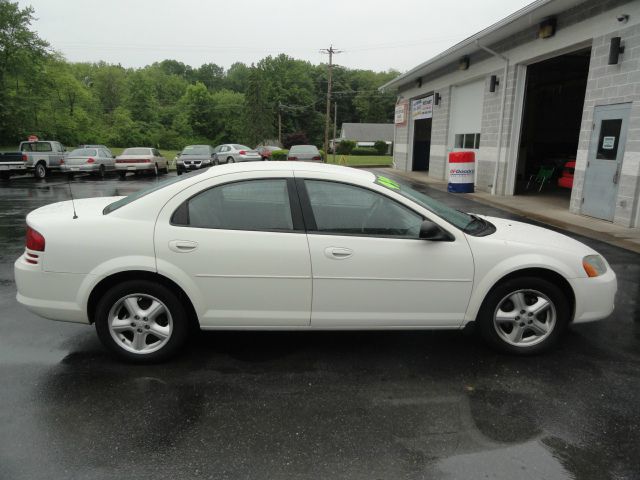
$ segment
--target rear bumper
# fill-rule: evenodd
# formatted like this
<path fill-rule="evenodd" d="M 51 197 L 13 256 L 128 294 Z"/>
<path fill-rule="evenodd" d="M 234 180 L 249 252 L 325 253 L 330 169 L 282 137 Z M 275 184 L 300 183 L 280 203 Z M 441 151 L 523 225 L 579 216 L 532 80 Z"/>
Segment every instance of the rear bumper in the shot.
<path fill-rule="evenodd" d="M 5 172 L 20 172 L 24 173 L 27 169 L 25 164 L 23 163 L 0 163 L 0 173 Z"/>
<path fill-rule="evenodd" d="M 155 163 L 140 163 L 138 164 L 116 164 L 115 167 L 116 171 L 153 171 L 155 167 Z"/>
<path fill-rule="evenodd" d="M 17 289 L 16 300 L 30 311 L 42 317 L 54 320 L 81 323 L 90 323 L 85 309 L 78 302 L 78 295 L 81 284 L 86 279 L 86 275 L 81 274 L 54 273 L 41 271 L 41 265 L 33 265 L 26 262 L 24 253 L 14 264 L 14 272 Z"/>
<path fill-rule="evenodd" d="M 66 173 L 81 172 L 98 172 L 100 168 L 100 165 L 96 164 L 69 165 L 65 164 L 60 167 L 61 171 Z"/>
<path fill-rule="evenodd" d="M 613 312 L 615 296 L 617 289 L 617 279 L 615 273 L 609 268 L 605 274 L 599 277 L 591 278 L 584 278 L 568 279 L 575 294 L 576 300 L 576 305 L 574 319 L 574 323 L 579 323 L 593 321 L 603 319 L 607 317 Z"/>

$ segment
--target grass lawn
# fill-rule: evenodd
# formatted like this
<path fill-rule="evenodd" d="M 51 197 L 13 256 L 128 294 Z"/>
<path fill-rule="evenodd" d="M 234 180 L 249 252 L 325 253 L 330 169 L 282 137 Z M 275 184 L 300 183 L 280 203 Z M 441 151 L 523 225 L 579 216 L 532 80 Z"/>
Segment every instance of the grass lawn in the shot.
<path fill-rule="evenodd" d="M 391 166 L 392 162 L 392 156 L 357 156 L 347 155 L 343 156 L 336 154 L 336 159 L 335 163 L 353 167 L 364 166 Z M 332 154 L 327 155 L 327 163 L 334 163 Z M 342 157 L 344 161 L 340 161 Z"/>

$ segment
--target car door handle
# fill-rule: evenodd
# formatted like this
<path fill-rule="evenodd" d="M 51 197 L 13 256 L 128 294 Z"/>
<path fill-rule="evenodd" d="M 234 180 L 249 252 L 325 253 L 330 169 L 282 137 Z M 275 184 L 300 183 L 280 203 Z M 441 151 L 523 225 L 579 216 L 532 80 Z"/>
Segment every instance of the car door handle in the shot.
<path fill-rule="evenodd" d="M 348 248 L 338 247 L 329 247 L 325 249 L 325 254 L 328 258 L 335 259 L 345 259 L 351 257 L 354 251 Z"/>
<path fill-rule="evenodd" d="M 197 248 L 198 244 L 197 242 L 180 240 L 173 240 L 169 242 L 169 249 L 175 252 L 180 253 L 187 253 L 193 251 Z"/>

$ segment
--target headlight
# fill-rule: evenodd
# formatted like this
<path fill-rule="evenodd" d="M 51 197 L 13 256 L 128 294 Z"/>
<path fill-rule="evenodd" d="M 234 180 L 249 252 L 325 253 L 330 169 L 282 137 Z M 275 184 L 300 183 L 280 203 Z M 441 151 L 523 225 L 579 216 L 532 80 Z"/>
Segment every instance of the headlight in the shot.
<path fill-rule="evenodd" d="M 589 277 L 596 277 L 604 274 L 607 269 L 606 264 L 603 258 L 599 255 L 590 255 L 583 258 L 583 267 L 585 271 Z"/>

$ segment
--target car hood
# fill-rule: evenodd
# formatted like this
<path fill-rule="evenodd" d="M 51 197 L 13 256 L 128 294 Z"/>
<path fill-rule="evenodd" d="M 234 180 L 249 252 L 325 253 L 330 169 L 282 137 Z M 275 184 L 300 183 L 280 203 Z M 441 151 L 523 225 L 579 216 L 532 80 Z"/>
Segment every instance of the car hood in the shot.
<path fill-rule="evenodd" d="M 499 240 L 508 243 L 514 243 L 548 249 L 567 251 L 580 255 L 585 255 L 596 254 L 597 252 L 586 245 L 574 239 L 562 234 L 549 229 L 521 222 L 496 217 L 482 216 L 496 227 L 496 232 L 488 236 L 495 240 Z"/>

